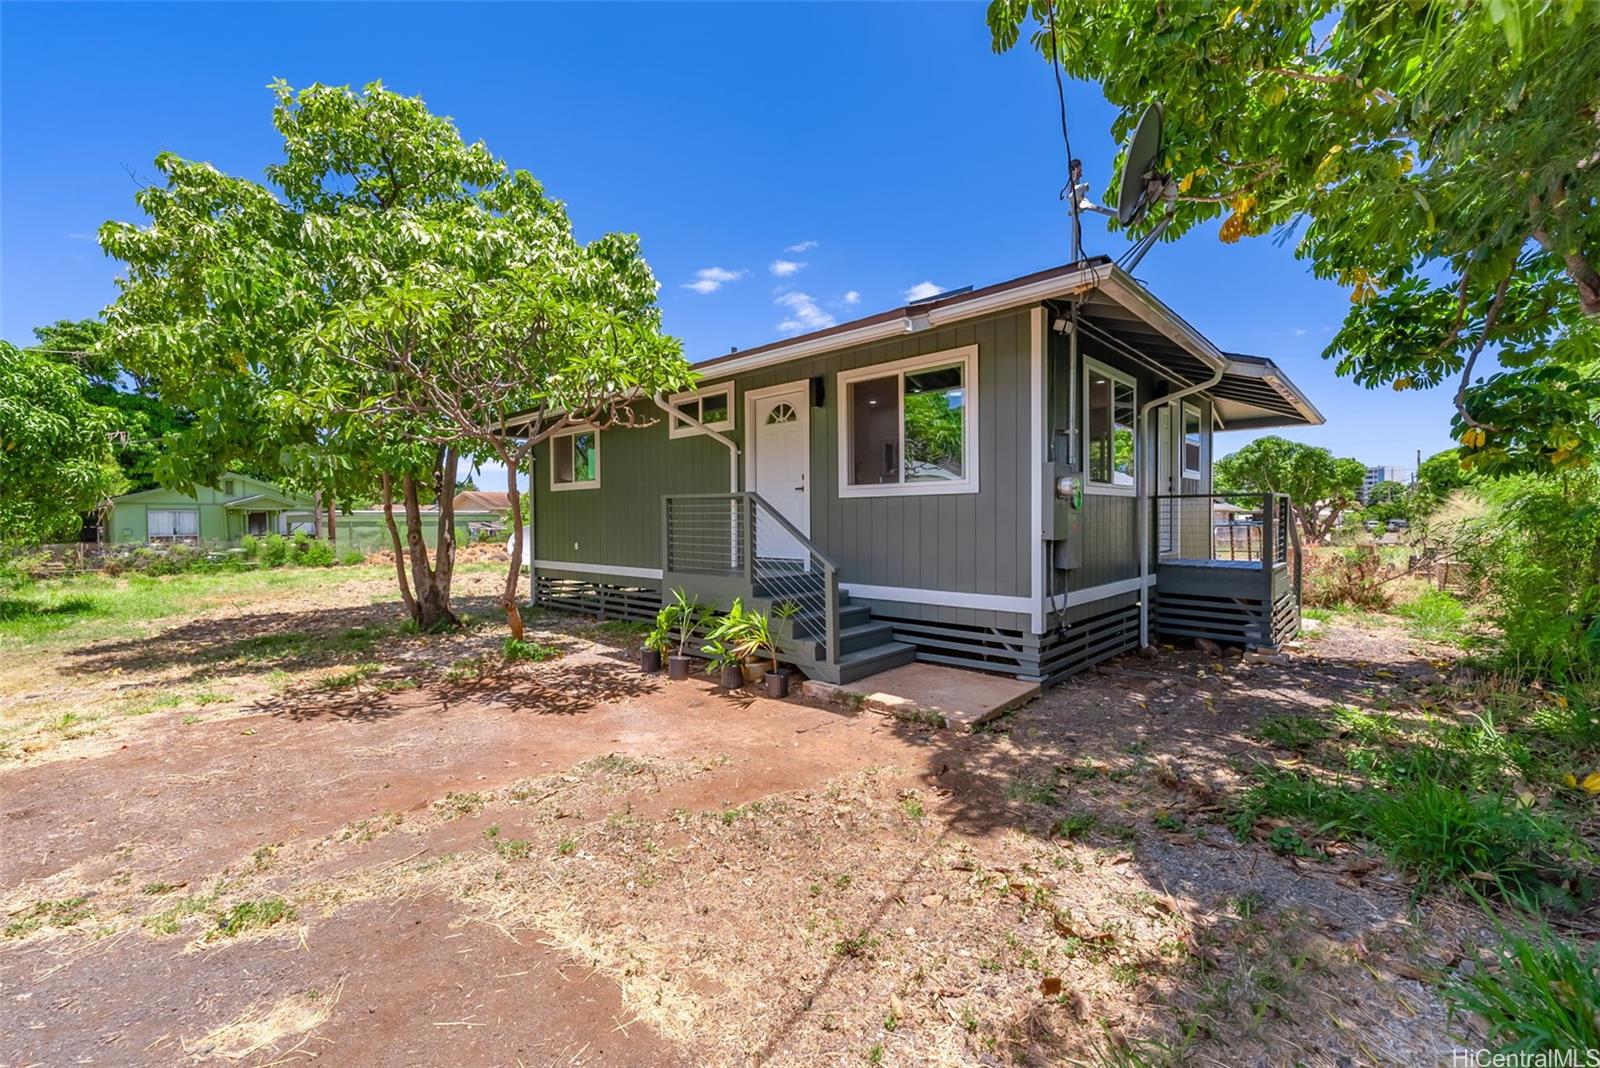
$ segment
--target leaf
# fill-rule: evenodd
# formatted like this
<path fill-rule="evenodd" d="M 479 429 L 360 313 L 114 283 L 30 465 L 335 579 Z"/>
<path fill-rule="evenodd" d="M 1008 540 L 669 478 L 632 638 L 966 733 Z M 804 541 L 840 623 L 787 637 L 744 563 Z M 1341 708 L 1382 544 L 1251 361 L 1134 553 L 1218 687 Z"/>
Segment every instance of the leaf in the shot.
<path fill-rule="evenodd" d="M 1592 795 L 1596 794 L 1600 794 L 1600 771 L 1592 772 L 1583 779 L 1580 785 L 1584 791 Z"/>

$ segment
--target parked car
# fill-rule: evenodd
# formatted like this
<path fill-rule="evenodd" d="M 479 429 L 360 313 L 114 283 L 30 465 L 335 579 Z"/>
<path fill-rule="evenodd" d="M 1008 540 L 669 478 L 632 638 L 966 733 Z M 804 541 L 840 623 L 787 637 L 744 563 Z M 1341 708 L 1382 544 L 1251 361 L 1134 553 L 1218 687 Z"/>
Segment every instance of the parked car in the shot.
<path fill-rule="evenodd" d="M 1369 533 L 1377 533 L 1381 525 L 1378 520 L 1367 520 L 1362 523 L 1364 529 Z"/>
<path fill-rule="evenodd" d="M 1408 531 L 1409 525 L 1407 520 L 1400 518 L 1391 518 L 1387 524 L 1387 530 L 1390 532 Z"/>

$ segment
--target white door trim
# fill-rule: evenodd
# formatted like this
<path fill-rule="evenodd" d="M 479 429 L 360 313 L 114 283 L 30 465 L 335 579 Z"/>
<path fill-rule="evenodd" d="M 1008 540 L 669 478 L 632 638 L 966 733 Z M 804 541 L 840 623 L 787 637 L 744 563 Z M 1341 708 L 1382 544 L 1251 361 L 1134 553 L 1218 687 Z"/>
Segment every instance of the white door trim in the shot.
<path fill-rule="evenodd" d="M 811 533 L 812 496 L 815 486 L 812 471 L 809 424 L 810 414 L 810 379 L 800 379 L 789 382 L 744 392 L 745 447 L 744 451 L 744 485 L 747 492 L 755 492 L 755 485 L 759 427 L 755 416 L 756 402 L 775 396 L 798 392 L 801 402 L 795 405 L 801 427 L 801 438 L 804 443 L 806 502 L 802 521 L 789 517 L 802 534 L 809 538 Z"/>

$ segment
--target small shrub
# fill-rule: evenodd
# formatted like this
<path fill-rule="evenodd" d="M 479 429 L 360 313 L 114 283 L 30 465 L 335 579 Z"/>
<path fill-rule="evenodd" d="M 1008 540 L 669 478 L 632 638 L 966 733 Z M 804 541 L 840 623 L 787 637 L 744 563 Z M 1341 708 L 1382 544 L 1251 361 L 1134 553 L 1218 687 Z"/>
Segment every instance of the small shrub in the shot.
<path fill-rule="evenodd" d="M 328 567 L 334 564 L 335 556 L 333 547 L 325 541 L 306 537 L 302 532 L 296 535 L 294 560 L 299 565 L 309 567 Z"/>
<path fill-rule="evenodd" d="M 246 557 L 254 559 L 259 556 L 261 548 L 260 539 L 253 535 L 246 534 L 240 538 L 239 548 Z"/>
<path fill-rule="evenodd" d="M 1368 610 L 1383 610 L 1389 608 L 1391 597 L 1384 585 L 1382 561 L 1373 546 L 1355 546 L 1306 554 L 1305 604 L 1315 607 L 1345 607 Z"/>
<path fill-rule="evenodd" d="M 272 568 L 280 567 L 288 562 L 290 551 L 290 541 L 279 534 L 275 533 L 268 535 L 261 540 L 258 552 L 258 560 L 263 567 Z"/>
<path fill-rule="evenodd" d="M 340 556 L 340 563 L 345 566 L 358 566 L 366 563 L 366 554 L 359 549 L 351 548 L 345 550 Z"/>

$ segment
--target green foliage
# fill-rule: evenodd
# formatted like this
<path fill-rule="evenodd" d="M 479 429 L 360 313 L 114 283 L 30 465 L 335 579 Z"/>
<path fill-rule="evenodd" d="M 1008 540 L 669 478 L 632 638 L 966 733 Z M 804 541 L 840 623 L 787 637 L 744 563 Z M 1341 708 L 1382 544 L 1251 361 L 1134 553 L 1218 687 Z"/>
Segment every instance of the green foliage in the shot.
<path fill-rule="evenodd" d="M 262 567 L 274 568 L 283 566 L 289 562 L 291 542 L 281 534 L 271 533 L 262 538 L 259 544 L 257 558 Z"/>
<path fill-rule="evenodd" d="M 366 554 L 359 549 L 354 548 L 350 548 L 341 553 L 339 559 L 340 564 L 347 566 L 358 566 L 366 563 Z"/>
<path fill-rule="evenodd" d="M 706 626 L 713 615 L 713 608 L 701 603 L 697 595 L 688 595 L 682 587 L 672 590 L 673 601 L 663 607 L 657 618 L 658 625 L 663 625 L 669 632 L 676 631 L 677 656 L 684 656 L 689 642 L 694 632 Z"/>
<path fill-rule="evenodd" d="M 772 672 L 778 672 L 780 651 L 767 614 L 753 611 L 744 613 L 733 636 L 736 651 L 741 659 L 764 659 L 770 662 Z M 776 608 L 774 612 L 783 619 L 793 615 L 795 607 L 792 603 Z"/>
<path fill-rule="evenodd" d="M 1457 491 L 1474 486 L 1480 480 L 1468 465 L 1464 467 L 1460 451 L 1452 449 L 1438 453 L 1423 460 L 1417 472 L 1413 495 L 1415 514 L 1422 516 L 1428 515 Z"/>
<path fill-rule="evenodd" d="M 1391 519 L 1401 519 L 1410 520 L 1413 516 L 1411 496 L 1407 487 L 1399 482 L 1385 481 L 1373 486 L 1361 511 L 1361 518 L 1385 524 Z"/>
<path fill-rule="evenodd" d="M 1031 45 L 1058 56 L 1068 76 L 1096 83 L 1118 112 L 1112 132 L 1121 139 L 1152 99 L 1166 106 L 1164 156 L 1155 166 L 1177 180 L 1179 197 L 1168 240 L 1219 217 L 1222 242 L 1277 230 L 1318 275 L 1351 287 L 1353 307 L 1324 355 L 1367 387 L 1427 388 L 1454 378 L 1465 386 L 1454 429 L 1480 471 L 1562 469 L 1600 452 L 1600 367 L 1595 320 L 1600 314 L 1600 170 L 1588 164 L 1594 150 L 1594 85 L 1600 82 L 1600 5 L 1573 0 L 1497 0 L 1493 3 L 1336 5 L 1316 0 L 1238 6 L 1222 0 L 1167 4 L 1120 0 L 1062 8 L 1037 0 L 990 0 L 988 22 L 997 51 L 1016 46 L 1031 15 Z M 1475 379 L 1475 356 L 1494 352 L 1505 371 Z M 1153 227 L 1161 212 L 1150 212 L 1139 228 Z"/>
<path fill-rule="evenodd" d="M 1341 514 L 1358 500 L 1365 469 L 1359 460 L 1335 458 L 1329 450 L 1269 435 L 1255 440 L 1241 449 L 1215 462 L 1214 477 L 1218 492 L 1288 493 L 1306 542 L 1320 544 L 1337 525 Z"/>
<path fill-rule="evenodd" d="M 75 539 L 83 516 L 127 485 L 113 457 L 109 435 L 116 427 L 106 411 L 84 400 L 84 376 L 77 369 L 0 342 L 0 543 L 38 543 Z"/>
<path fill-rule="evenodd" d="M 1582 681 L 1600 676 L 1600 471 L 1570 471 L 1555 479 L 1524 477 L 1485 481 L 1479 490 L 1490 506 L 1490 514 L 1473 524 L 1472 536 L 1462 553 L 1487 594 L 1481 601 L 1500 632 L 1501 657 L 1508 670 Z"/>
<path fill-rule="evenodd" d="M 1407 629 L 1415 637 L 1432 642 L 1461 645 L 1466 644 L 1467 636 L 1464 631 L 1467 621 L 1467 612 L 1461 602 L 1447 592 L 1430 589 L 1413 600 L 1395 605 L 1393 612 L 1407 620 Z"/>
<path fill-rule="evenodd" d="M 304 531 L 294 533 L 292 540 L 291 559 L 297 565 L 311 567 L 327 567 L 335 564 L 335 553 L 333 547 L 328 542 L 310 537 Z"/>
<path fill-rule="evenodd" d="M 1469 974 L 1458 973 L 1443 991 L 1454 1011 L 1474 1014 L 1487 1023 L 1492 1049 L 1497 1053 L 1533 1053 L 1600 1049 L 1600 944 L 1581 944 L 1558 936 L 1545 922 L 1515 931 L 1494 920 L 1504 945 L 1493 955 L 1496 968 L 1477 967 Z"/>
<path fill-rule="evenodd" d="M 502 644 L 502 653 L 507 660 L 515 661 L 538 662 L 553 659 L 559 655 L 558 650 L 534 641 L 507 637 Z"/>
<path fill-rule="evenodd" d="M 701 651 L 708 659 L 707 672 L 715 674 L 727 667 L 742 665 L 745 657 L 741 644 L 749 625 L 750 613 L 745 610 L 742 599 L 736 597 L 725 614 L 713 621 Z"/>
<path fill-rule="evenodd" d="M 216 933 L 219 937 L 232 937 L 255 930 L 263 929 L 295 919 L 296 911 L 293 905 L 281 898 L 268 898 L 241 902 L 229 908 L 218 919 Z"/>

